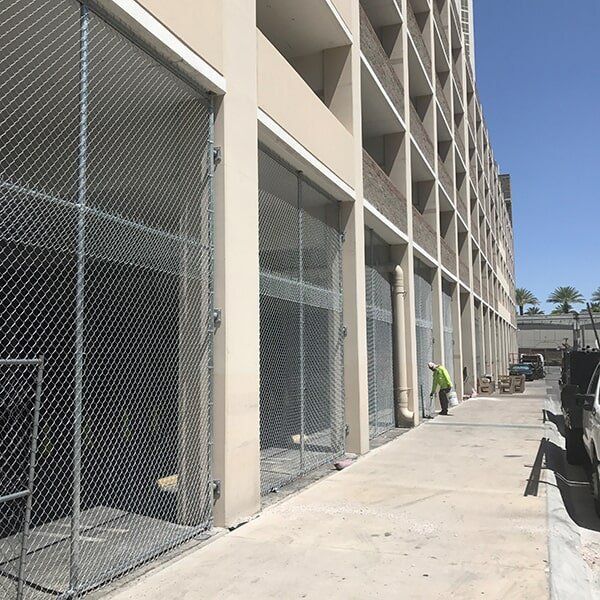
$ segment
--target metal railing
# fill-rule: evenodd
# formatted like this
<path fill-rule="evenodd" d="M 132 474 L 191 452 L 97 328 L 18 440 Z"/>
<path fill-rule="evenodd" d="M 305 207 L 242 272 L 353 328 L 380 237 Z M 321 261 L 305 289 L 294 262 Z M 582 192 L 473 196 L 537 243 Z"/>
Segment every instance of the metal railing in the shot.
<path fill-rule="evenodd" d="M 0 558 L 19 556 L 0 564 L 0 591 L 3 597 L 10 598 L 12 594 L 18 600 L 23 600 L 27 556 L 30 536 L 39 432 L 39 423 L 44 365 L 44 357 L 33 359 L 0 359 L 0 387 L 3 397 L 0 430 L 2 445 L 3 480 L 0 486 L 0 529 L 16 533 L 0 540 Z"/>
<path fill-rule="evenodd" d="M 17 578 L 26 599 L 80 595 L 209 528 L 211 523 L 213 498 L 210 459 L 211 435 L 213 306 L 213 238 L 212 229 L 213 115 L 209 98 L 121 31 L 75 0 L 0 0 L 0 287 L 3 299 L 0 309 L 0 338 L 5 356 L 44 356 L 44 391 L 39 416 L 39 438 L 25 567 Z M 7 502 L 0 507 L 0 587 L 13 576 L 16 557 L 10 549 L 16 531 L 6 523 Z M 17 435 L 1 450 L 4 463 L 15 466 L 13 451 L 25 439 Z"/>

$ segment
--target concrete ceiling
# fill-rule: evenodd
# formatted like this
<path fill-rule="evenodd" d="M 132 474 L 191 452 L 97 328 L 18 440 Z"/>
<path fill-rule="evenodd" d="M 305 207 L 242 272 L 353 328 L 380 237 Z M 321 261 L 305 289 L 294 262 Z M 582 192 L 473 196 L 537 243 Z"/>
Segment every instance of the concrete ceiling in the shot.
<path fill-rule="evenodd" d="M 257 26 L 285 57 L 290 58 L 312 54 L 326 49 L 349 45 L 351 41 L 344 26 L 326 0 L 257 0 Z"/>

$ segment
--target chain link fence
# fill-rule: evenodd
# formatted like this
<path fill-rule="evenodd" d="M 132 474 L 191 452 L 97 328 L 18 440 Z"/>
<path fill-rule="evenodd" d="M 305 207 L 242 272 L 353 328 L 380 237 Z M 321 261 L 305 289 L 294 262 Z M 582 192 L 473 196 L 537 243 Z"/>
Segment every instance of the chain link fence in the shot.
<path fill-rule="evenodd" d="M 339 205 L 278 158 L 261 147 L 259 154 L 260 320 L 260 415 L 261 489 L 265 494 L 342 454 L 344 450 L 343 322 L 342 317 L 341 238 L 339 226 Z"/>
<path fill-rule="evenodd" d="M 427 366 L 434 359 L 433 308 L 433 274 L 432 269 L 416 258 L 414 264 L 415 321 L 416 325 L 417 381 L 420 413 L 423 418 L 433 417 L 435 408 L 429 397 L 432 384 L 432 373 Z"/>
<path fill-rule="evenodd" d="M 17 568 L 26 501 L 0 504 L 0 589 L 9 599 L 16 580 L 26 599 L 79 595 L 205 530 L 211 524 L 212 484 L 210 473 L 212 349 L 212 111 L 205 95 L 186 83 L 84 5 L 72 0 L 0 0 L 0 358 L 45 356 L 44 382 L 39 417 L 38 448 L 25 567 L 20 575 Z M 31 436 L 27 427 L 17 429 L 3 416 L 3 437 L 8 423 L 10 436 L 1 449 L 4 483 L 12 485 L 21 477 L 23 457 Z M 0 380 L 3 406 L 29 398 L 29 374 L 19 382 Z"/>
<path fill-rule="evenodd" d="M 456 384 L 455 380 L 454 357 L 454 329 L 452 313 L 452 287 L 450 283 L 443 279 L 442 286 L 442 301 L 443 323 L 444 345 L 444 365 L 448 371 L 453 383 Z"/>
<path fill-rule="evenodd" d="M 475 345 L 475 357 L 476 377 L 475 382 L 477 385 L 477 378 L 478 378 L 484 375 L 483 364 L 483 357 L 482 352 L 483 348 L 481 306 L 475 301 L 474 308 L 474 323 Z"/>
<path fill-rule="evenodd" d="M 369 404 L 369 436 L 373 438 L 395 427 L 394 402 L 393 349 L 393 334 L 392 293 L 389 270 L 391 263 L 390 246 L 371 230 L 367 228 L 365 232 L 365 259 L 367 330 Z"/>

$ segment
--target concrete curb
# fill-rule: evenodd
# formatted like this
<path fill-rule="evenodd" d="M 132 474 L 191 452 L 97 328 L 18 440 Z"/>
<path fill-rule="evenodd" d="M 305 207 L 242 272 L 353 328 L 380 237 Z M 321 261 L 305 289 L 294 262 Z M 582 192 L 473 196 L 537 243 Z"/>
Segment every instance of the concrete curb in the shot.
<path fill-rule="evenodd" d="M 544 479 L 546 485 L 548 532 L 549 578 L 550 596 L 551 600 L 569 600 L 575 598 L 579 600 L 592 600 L 592 587 L 589 569 L 581 555 L 581 535 L 578 526 L 570 517 L 566 509 L 554 474 L 546 468 Z M 564 449 L 564 441 L 555 425 L 546 420 L 545 432 L 547 439 Z M 560 414 L 560 404 L 548 396 L 543 407 L 555 414 Z"/>

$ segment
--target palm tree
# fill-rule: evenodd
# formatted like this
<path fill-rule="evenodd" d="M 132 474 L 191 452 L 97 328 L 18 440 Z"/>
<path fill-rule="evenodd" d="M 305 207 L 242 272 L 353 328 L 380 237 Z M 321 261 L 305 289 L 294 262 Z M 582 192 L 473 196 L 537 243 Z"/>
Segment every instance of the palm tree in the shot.
<path fill-rule="evenodd" d="M 527 310 L 525 314 L 530 315 L 539 315 L 544 314 L 543 310 L 536 306 L 532 306 L 527 309 Z"/>
<path fill-rule="evenodd" d="M 583 303 L 584 299 L 580 292 L 572 286 L 558 286 L 550 295 L 547 301 L 557 305 L 555 311 L 562 313 L 567 313 L 571 311 L 574 304 Z"/>
<path fill-rule="evenodd" d="M 590 299 L 591 303 L 600 303 L 600 287 L 598 287 L 592 294 L 592 295 Z"/>
<path fill-rule="evenodd" d="M 527 305 L 538 305 L 539 303 L 538 299 L 534 295 L 533 293 L 525 288 L 517 288 L 515 291 L 516 298 L 516 302 L 519 308 L 519 313 L 522 317 L 524 313 L 524 307 Z"/>
<path fill-rule="evenodd" d="M 573 308 L 572 305 L 567 302 L 563 302 L 558 304 L 557 304 L 550 314 L 556 315 L 559 314 L 570 314 Z"/>

